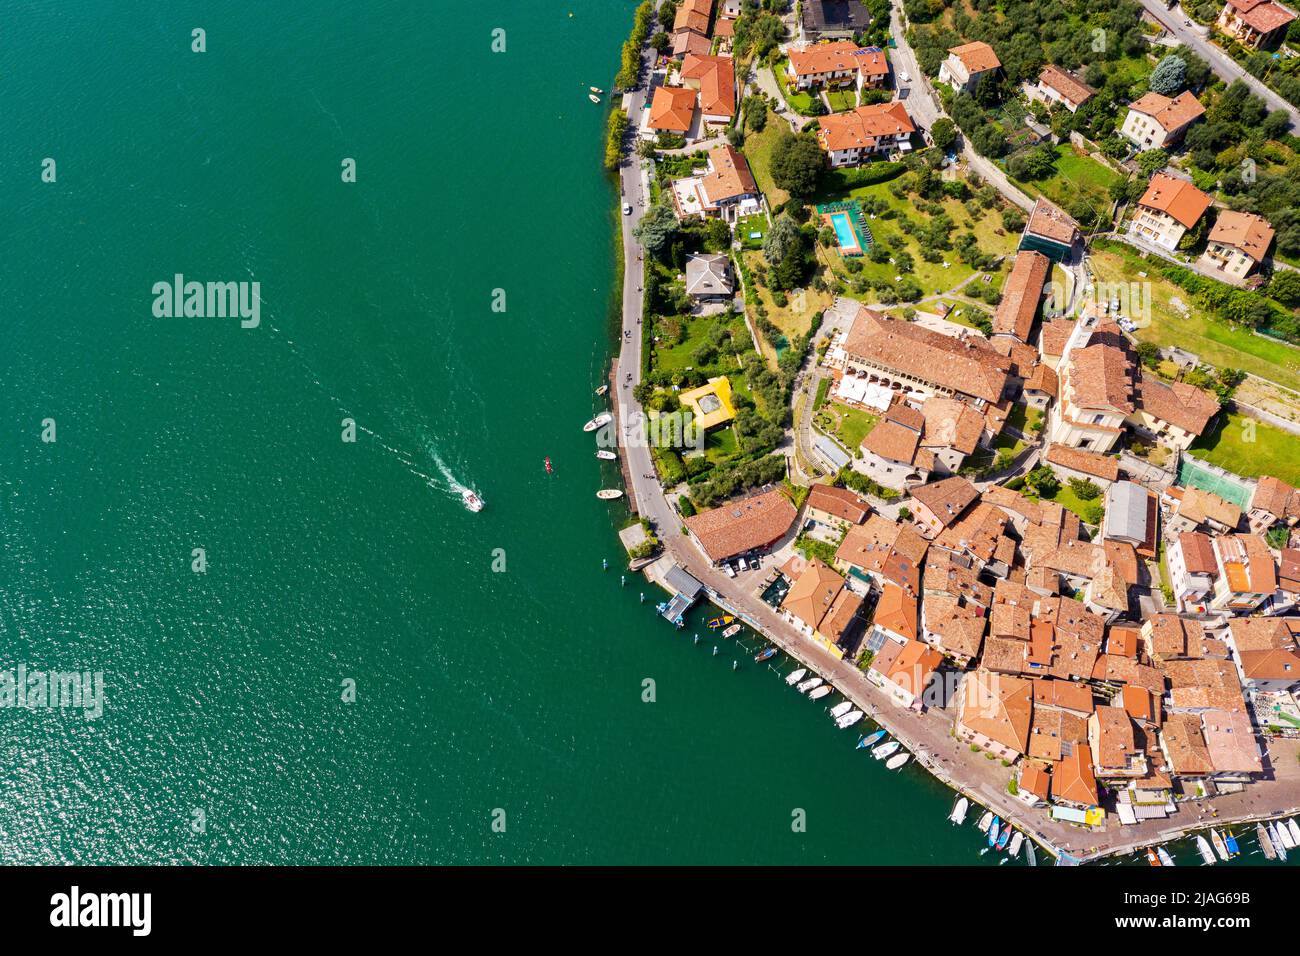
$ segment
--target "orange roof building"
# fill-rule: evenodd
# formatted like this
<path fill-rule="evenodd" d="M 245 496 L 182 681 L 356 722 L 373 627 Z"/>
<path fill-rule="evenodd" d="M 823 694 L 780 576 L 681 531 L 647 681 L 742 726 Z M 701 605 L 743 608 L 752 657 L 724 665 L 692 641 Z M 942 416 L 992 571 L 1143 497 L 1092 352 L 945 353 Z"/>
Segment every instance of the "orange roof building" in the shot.
<path fill-rule="evenodd" d="M 910 148 L 910 137 L 917 129 L 901 100 L 893 102 L 860 106 L 852 110 L 822 117 L 817 134 L 818 142 L 827 154 L 832 167 L 857 165 L 876 154 L 893 150 Z"/>
<path fill-rule="evenodd" d="M 1161 173 L 1156 173 L 1138 203 L 1135 214 L 1129 225 L 1129 233 L 1136 238 L 1168 250 L 1176 249 L 1185 232 L 1197 224 L 1211 204 L 1211 198 L 1189 182 Z"/>
<path fill-rule="evenodd" d="M 797 517 L 797 510 L 779 488 L 733 501 L 684 519 L 687 530 L 707 556 L 716 563 L 748 551 L 769 547 L 786 534 Z"/>
<path fill-rule="evenodd" d="M 652 99 L 650 114 L 647 125 L 652 131 L 677 133 L 684 135 L 691 131 L 695 114 L 697 94 L 695 90 L 685 87 L 658 86 Z"/>
<path fill-rule="evenodd" d="M 1130 105 L 1120 132 L 1142 150 L 1162 148 L 1180 140 L 1189 126 L 1205 114 L 1205 109 L 1190 91 L 1185 91 L 1172 98 L 1153 92 L 1148 92 Z"/>

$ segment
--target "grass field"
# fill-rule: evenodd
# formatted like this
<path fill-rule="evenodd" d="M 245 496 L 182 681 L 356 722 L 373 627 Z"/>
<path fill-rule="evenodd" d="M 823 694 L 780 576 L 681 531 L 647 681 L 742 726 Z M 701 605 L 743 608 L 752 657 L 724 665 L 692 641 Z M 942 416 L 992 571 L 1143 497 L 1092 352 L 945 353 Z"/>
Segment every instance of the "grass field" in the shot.
<path fill-rule="evenodd" d="M 777 83 L 787 104 L 796 112 L 805 115 L 812 115 L 810 111 L 813 101 L 813 97 L 810 93 L 797 90 L 790 86 L 789 77 L 786 71 L 788 62 L 785 58 L 774 65 L 772 69 Z"/>
<path fill-rule="evenodd" d="M 837 402 L 830 402 L 815 412 L 814 423 L 821 430 L 838 438 L 851 453 L 855 453 L 862 441 L 877 423 L 878 417 L 861 409 L 851 408 Z"/>
<path fill-rule="evenodd" d="M 1204 361 L 1217 367 L 1237 368 L 1290 387 L 1300 386 L 1300 349 L 1257 335 L 1244 328 L 1234 327 L 1209 315 L 1187 292 L 1157 274 L 1155 264 L 1140 260 L 1135 252 L 1094 249 L 1090 253 L 1091 266 L 1099 282 L 1139 283 L 1150 288 L 1151 300 L 1150 323 L 1137 329 L 1137 338 L 1164 346 L 1175 346 L 1194 353 Z M 1183 304 L 1186 310 L 1178 308 L 1175 300 Z"/>
<path fill-rule="evenodd" d="M 834 112 L 841 112 L 851 110 L 855 108 L 857 104 L 857 100 L 855 92 L 851 89 L 847 90 L 841 90 L 831 91 L 827 93 L 827 97 Z"/>
<path fill-rule="evenodd" d="M 798 337 L 807 333 L 811 326 L 813 315 L 830 307 L 834 301 L 834 294 L 828 290 L 820 292 L 810 287 L 799 293 L 788 293 L 786 306 L 782 307 L 775 305 L 770 288 L 759 286 L 755 291 L 766 308 L 769 320 L 792 342 Z M 764 262 L 762 252 L 746 250 L 741 252 L 752 274 L 755 268 Z M 764 339 L 762 343 L 763 353 L 773 361 L 776 353 Z"/>
<path fill-rule="evenodd" d="M 1058 205 L 1067 206 L 1082 195 L 1104 214 L 1111 206 L 1109 190 L 1114 183 L 1121 181 L 1124 177 L 1069 145 L 1056 146 L 1056 174 L 1046 179 L 1030 181 L 1012 180 L 1032 198 L 1042 194 Z"/>
<path fill-rule="evenodd" d="M 749 163 L 759 189 L 765 194 L 770 207 L 776 207 L 786 202 L 790 198 L 788 193 L 776 187 L 771 178 L 770 165 L 772 151 L 776 143 L 783 133 L 789 132 L 789 128 L 784 119 L 777 117 L 770 117 L 762 133 L 750 133 L 746 136 L 743 151 Z"/>
<path fill-rule="evenodd" d="M 1226 412 L 1221 412 L 1214 429 L 1197 439 L 1189 449 L 1193 455 L 1241 476 L 1255 478 L 1264 475 L 1272 475 L 1294 486 L 1300 485 L 1300 437 L 1239 414 Z"/>

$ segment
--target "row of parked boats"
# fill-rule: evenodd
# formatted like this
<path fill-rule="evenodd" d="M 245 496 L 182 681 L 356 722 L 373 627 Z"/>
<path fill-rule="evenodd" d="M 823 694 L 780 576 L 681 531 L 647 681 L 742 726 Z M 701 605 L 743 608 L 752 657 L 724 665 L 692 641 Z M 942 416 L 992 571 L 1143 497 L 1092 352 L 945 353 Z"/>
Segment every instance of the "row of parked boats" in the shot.
<path fill-rule="evenodd" d="M 1032 840 L 1025 839 L 1023 833 L 1015 829 L 1009 822 L 1003 821 L 991 811 L 986 811 L 975 824 L 977 828 L 985 837 L 988 845 L 980 851 L 982 855 L 991 851 L 1001 852 L 1005 851 L 1007 855 L 1001 862 L 1005 863 L 1020 856 L 1023 847 L 1026 862 L 1031 866 L 1036 866 L 1037 862 Z M 963 795 L 957 801 L 949 818 L 956 826 L 963 823 L 970 803 Z"/>
<path fill-rule="evenodd" d="M 1256 824 L 1256 836 L 1260 849 L 1268 860 L 1286 860 L 1289 850 L 1300 848 L 1300 825 L 1293 819 Z M 1220 860 L 1226 862 L 1239 855 L 1241 850 L 1238 840 L 1231 830 L 1212 828 L 1208 841 L 1202 833 L 1195 837 L 1196 847 L 1205 865 L 1213 865 Z"/>
<path fill-rule="evenodd" d="M 786 683 L 812 700 L 819 700 L 831 694 L 835 689 L 821 677 L 814 674 L 810 676 L 808 669 L 800 667 L 786 676 Z M 830 708 L 829 714 L 839 729 L 846 729 L 855 725 L 865 718 L 865 713 L 855 708 L 851 700 L 845 700 Z M 899 769 L 909 760 L 910 753 L 897 753 L 901 745 L 896 740 L 874 747 L 873 754 L 877 759 L 887 759 L 886 766 L 890 769 Z M 857 749 L 863 749 L 875 743 L 885 736 L 885 731 L 880 730 L 858 740 Z"/>

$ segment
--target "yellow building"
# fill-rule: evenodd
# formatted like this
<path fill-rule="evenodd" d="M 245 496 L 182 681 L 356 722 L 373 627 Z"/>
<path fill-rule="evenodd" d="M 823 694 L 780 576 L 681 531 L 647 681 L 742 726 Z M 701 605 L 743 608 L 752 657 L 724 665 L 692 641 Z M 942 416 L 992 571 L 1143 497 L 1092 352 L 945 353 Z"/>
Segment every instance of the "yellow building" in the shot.
<path fill-rule="evenodd" d="M 700 427 L 706 430 L 729 422 L 735 418 L 735 411 L 729 379 L 725 376 L 710 378 L 705 385 L 682 392 L 679 396 L 680 402 L 693 410 L 696 421 Z"/>

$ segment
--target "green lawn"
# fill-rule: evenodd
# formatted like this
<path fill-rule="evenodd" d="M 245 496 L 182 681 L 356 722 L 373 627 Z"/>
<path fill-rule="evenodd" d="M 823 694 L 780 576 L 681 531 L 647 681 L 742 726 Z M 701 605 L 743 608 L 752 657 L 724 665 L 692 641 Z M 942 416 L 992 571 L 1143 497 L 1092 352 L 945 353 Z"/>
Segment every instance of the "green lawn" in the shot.
<path fill-rule="evenodd" d="M 759 189 L 764 193 L 771 207 L 779 206 L 789 199 L 789 194 L 774 185 L 770 171 L 771 154 L 775 144 L 784 132 L 789 132 L 789 128 L 785 121 L 777 117 L 769 117 L 769 121 L 761 133 L 750 133 L 746 135 L 743 151 L 749 163 Z"/>
<path fill-rule="evenodd" d="M 1189 449 L 1193 455 L 1241 476 L 1253 478 L 1269 474 L 1295 486 L 1300 486 L 1300 437 L 1239 414 L 1224 411 L 1220 413 L 1212 430 L 1196 440 Z"/>
<path fill-rule="evenodd" d="M 1086 510 L 1089 505 L 1098 504 L 1103 500 L 1099 498 L 1090 503 L 1079 498 L 1067 482 L 1063 481 L 1055 495 L 1051 496 L 1050 500 L 1073 512 L 1086 522 Z"/>
<path fill-rule="evenodd" d="M 1142 261 L 1133 251 L 1095 248 L 1090 253 L 1090 261 L 1098 282 L 1140 283 L 1142 289 L 1149 288 L 1151 296 L 1150 322 L 1139 327 L 1136 334 L 1139 339 L 1163 346 L 1175 346 L 1194 353 L 1204 361 L 1217 367 L 1237 368 L 1293 388 L 1300 384 L 1300 349 L 1255 334 L 1248 329 L 1233 326 L 1213 317 L 1195 302 L 1191 294 L 1159 276 L 1155 264 Z M 1174 303 L 1175 298 L 1185 306 L 1185 312 Z"/>
<path fill-rule="evenodd" d="M 1043 195 L 1056 204 L 1067 207 L 1082 195 L 1104 214 L 1111 204 L 1109 190 L 1113 183 L 1120 181 L 1125 177 L 1071 146 L 1064 144 L 1056 147 L 1056 173 L 1049 178 L 1025 182 L 1013 180 L 1024 191 L 1032 197 Z"/>
<path fill-rule="evenodd" d="M 841 112 L 851 110 L 855 108 L 857 104 L 857 99 L 856 94 L 852 89 L 844 90 L 828 91 L 827 98 L 834 112 Z"/>
<path fill-rule="evenodd" d="M 865 437 L 879 421 L 878 417 L 865 411 L 834 402 L 816 410 L 813 421 L 821 430 L 837 437 L 851 452 L 855 452 Z"/>
<path fill-rule="evenodd" d="M 705 445 L 706 456 L 712 462 L 716 463 L 727 459 L 737 454 L 739 450 L 738 440 L 732 427 L 715 429 L 707 434 Z"/>
<path fill-rule="evenodd" d="M 789 77 L 786 71 L 788 60 L 782 58 L 772 69 L 779 87 L 786 102 L 794 111 L 803 115 L 812 115 L 810 111 L 813 101 L 813 96 L 809 93 L 795 89 L 790 86 Z"/>
<path fill-rule="evenodd" d="M 767 235 L 769 224 L 766 216 L 762 213 L 740 218 L 736 223 L 735 234 L 745 248 L 758 249 L 762 246 L 763 238 Z M 750 233 L 761 233 L 758 239 L 750 239 Z"/>

